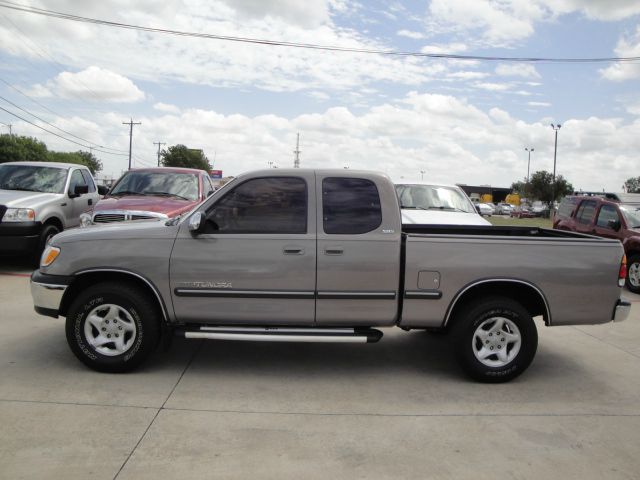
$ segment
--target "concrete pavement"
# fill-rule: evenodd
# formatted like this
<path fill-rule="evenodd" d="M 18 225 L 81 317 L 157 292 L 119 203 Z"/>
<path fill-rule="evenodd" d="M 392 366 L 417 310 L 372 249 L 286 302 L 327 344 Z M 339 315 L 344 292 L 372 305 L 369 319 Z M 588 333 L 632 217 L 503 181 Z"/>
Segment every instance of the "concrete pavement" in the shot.
<path fill-rule="evenodd" d="M 417 332 L 387 331 L 381 343 L 372 345 L 276 344 L 176 340 L 168 353 L 159 352 L 139 371 L 124 375 L 99 374 L 87 369 L 68 351 L 62 321 L 39 316 L 33 311 L 26 277 L 3 274 L 12 269 L 0 268 L 0 426 L 0 478 L 182 478 L 418 478 L 455 479 L 532 478 L 634 479 L 640 471 L 640 305 L 640 296 L 626 293 L 634 302 L 631 317 L 626 323 L 586 327 L 539 328 L 540 344 L 537 356 L 529 370 L 515 381 L 501 386 L 470 383 L 458 370 L 444 337 Z"/>

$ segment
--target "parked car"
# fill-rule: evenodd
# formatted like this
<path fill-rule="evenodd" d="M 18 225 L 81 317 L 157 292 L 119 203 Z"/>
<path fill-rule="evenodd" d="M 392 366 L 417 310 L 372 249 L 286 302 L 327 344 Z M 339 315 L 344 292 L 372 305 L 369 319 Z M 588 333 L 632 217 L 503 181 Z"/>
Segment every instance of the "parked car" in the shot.
<path fill-rule="evenodd" d="M 564 198 L 560 204 L 553 222 L 553 228 L 560 230 L 573 231 L 618 240 L 622 243 L 627 259 L 626 287 L 632 292 L 640 294 L 640 204 L 623 204 L 616 201 L 602 197 L 588 196 L 569 196 Z"/>
<path fill-rule="evenodd" d="M 238 176 L 190 212 L 166 222 L 131 222 L 114 229 L 106 226 L 72 230 L 56 236 L 46 250 L 39 270 L 32 275 L 31 289 L 37 313 L 66 317 L 66 338 L 73 353 L 88 366 L 99 371 L 118 372 L 132 370 L 154 351 L 162 336 L 178 334 L 190 339 L 296 342 L 377 342 L 384 334 L 375 327 L 397 326 L 405 330 L 437 328 L 453 335 L 453 346 L 465 371 L 476 380 L 501 383 L 522 374 L 534 358 L 539 338 L 533 317 L 542 316 L 547 326 L 595 324 L 626 319 L 632 305 L 620 298 L 623 251 L 618 241 L 532 227 L 457 225 L 402 225 L 398 194 L 385 174 L 355 170 L 267 169 Z"/>
<path fill-rule="evenodd" d="M 88 168 L 82 165 L 50 162 L 7 162 L 0 165 L 0 254 L 18 254 L 31 255 L 35 260 L 39 260 L 40 254 L 51 237 L 64 230 L 79 225 L 81 214 L 92 207 L 99 200 L 99 191 Z"/>
<path fill-rule="evenodd" d="M 517 206 L 512 209 L 510 213 L 511 218 L 512 217 L 519 218 L 532 218 L 536 217 L 536 216 L 533 211 L 529 208 L 525 206 Z"/>
<path fill-rule="evenodd" d="M 400 202 L 403 224 L 446 224 L 469 225 L 489 225 L 491 224 L 481 217 L 471 201 L 460 187 L 454 185 L 418 184 L 399 184 L 395 186 Z"/>
<path fill-rule="evenodd" d="M 510 215 L 511 211 L 513 210 L 513 206 L 507 203 L 501 202 L 496 205 L 496 207 L 495 214 L 500 215 Z"/>
<path fill-rule="evenodd" d="M 157 219 L 169 219 L 186 212 L 205 199 L 214 191 L 209 175 L 205 171 L 185 168 L 160 167 L 131 170 L 127 172 L 118 180 L 105 197 L 98 201 L 90 213 L 82 215 L 81 226 L 85 227 L 89 225 L 134 220 Z"/>
<path fill-rule="evenodd" d="M 495 212 L 495 208 L 492 207 L 491 204 L 485 203 L 477 203 L 476 205 L 476 209 L 480 215 L 485 216 L 492 216 Z"/>
<path fill-rule="evenodd" d="M 531 206 L 530 209 L 532 213 L 533 213 L 535 217 L 543 217 L 548 218 L 549 216 L 549 206 L 543 202 L 539 201 L 535 201 Z"/>

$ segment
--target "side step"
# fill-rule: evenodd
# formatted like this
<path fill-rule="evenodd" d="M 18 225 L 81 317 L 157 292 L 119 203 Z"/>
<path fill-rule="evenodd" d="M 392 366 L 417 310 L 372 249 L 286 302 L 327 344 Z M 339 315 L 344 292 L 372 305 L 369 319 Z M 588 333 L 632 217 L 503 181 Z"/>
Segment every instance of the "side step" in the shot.
<path fill-rule="evenodd" d="M 367 328 L 347 328 L 285 327 L 252 327 L 230 326 L 201 326 L 197 328 L 178 330 L 176 333 L 187 338 L 202 339 L 247 341 L 286 342 L 313 342 L 336 343 L 374 343 L 382 339 L 383 333 L 379 330 Z"/>

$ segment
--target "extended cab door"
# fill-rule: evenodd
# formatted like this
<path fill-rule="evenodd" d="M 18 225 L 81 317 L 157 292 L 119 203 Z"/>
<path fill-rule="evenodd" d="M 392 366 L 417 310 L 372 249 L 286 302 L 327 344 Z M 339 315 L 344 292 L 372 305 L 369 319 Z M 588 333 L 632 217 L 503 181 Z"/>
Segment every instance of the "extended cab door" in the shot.
<path fill-rule="evenodd" d="M 343 175 L 317 172 L 316 185 L 318 196 L 317 228 L 318 232 L 316 324 L 321 325 L 391 325 L 396 321 L 398 307 L 401 236 L 400 210 L 393 184 L 383 175 L 353 172 Z"/>
<path fill-rule="evenodd" d="M 315 208 L 315 176 L 312 170 L 297 173 L 239 179 L 211 198 L 199 209 L 207 215 L 204 233 L 194 235 L 189 231 L 187 222 L 182 223 L 175 243 L 170 262 L 170 282 L 176 317 L 179 321 L 224 324 L 241 324 L 300 325 L 313 323 L 315 310 L 316 227 Z"/>

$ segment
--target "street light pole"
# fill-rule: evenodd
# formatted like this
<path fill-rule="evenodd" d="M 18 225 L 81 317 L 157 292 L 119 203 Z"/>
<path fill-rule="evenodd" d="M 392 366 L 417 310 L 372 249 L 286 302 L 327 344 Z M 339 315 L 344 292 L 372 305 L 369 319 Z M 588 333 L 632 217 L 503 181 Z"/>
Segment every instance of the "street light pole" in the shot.
<path fill-rule="evenodd" d="M 528 163 L 526 181 L 525 190 L 525 194 L 528 195 L 530 174 L 530 165 L 531 153 L 536 149 L 532 148 L 529 148 L 525 147 L 525 151 L 529 152 L 528 153 Z M 527 200 L 528 198 L 528 196 L 527 195 Z"/>
<path fill-rule="evenodd" d="M 561 127 L 561 124 L 554 125 L 552 122 L 551 126 L 555 133 L 554 156 L 553 178 L 552 183 L 552 197 L 551 201 L 553 206 L 555 200 L 555 192 L 556 170 L 557 147 L 558 131 Z"/>
<path fill-rule="evenodd" d="M 421 181 L 424 180 L 424 174 L 427 172 L 423 170 L 420 171 L 421 175 Z"/>

